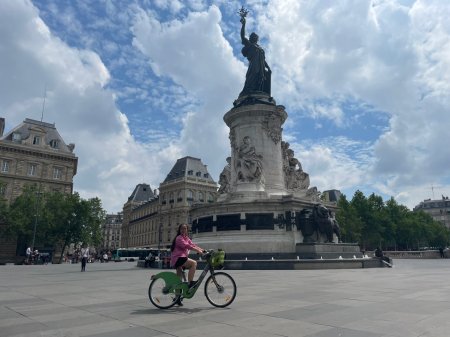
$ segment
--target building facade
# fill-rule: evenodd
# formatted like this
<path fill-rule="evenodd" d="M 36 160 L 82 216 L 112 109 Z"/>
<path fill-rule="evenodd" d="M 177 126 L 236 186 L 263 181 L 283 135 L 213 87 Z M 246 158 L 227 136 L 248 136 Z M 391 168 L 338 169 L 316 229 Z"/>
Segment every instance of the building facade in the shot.
<path fill-rule="evenodd" d="M 58 191 L 64 193 L 73 193 L 73 178 L 76 174 L 78 159 L 73 152 L 75 144 L 66 145 L 56 129 L 55 125 L 30 119 L 26 119 L 19 125 L 0 138 L 0 179 L 3 183 L 2 197 L 10 202 L 20 195 L 23 189 L 26 184 L 35 184 L 41 187 L 41 191 Z"/>
<path fill-rule="evenodd" d="M 143 189 L 148 188 L 151 192 L 150 185 L 138 184 L 123 208 L 123 226 L 121 246 L 125 248 L 134 247 L 166 248 L 170 246 L 172 240 L 175 235 L 179 225 L 183 223 L 191 223 L 189 211 L 195 205 L 215 202 L 217 195 L 217 184 L 210 176 L 205 165 L 199 159 L 187 156 L 178 160 L 163 182 L 159 185 L 159 194 L 146 195 L 147 200 L 143 200 Z"/>
<path fill-rule="evenodd" d="M 322 201 L 329 203 L 333 203 L 337 204 L 342 194 L 339 190 L 333 189 L 334 190 L 329 190 L 323 191 L 321 195 L 322 197 Z"/>
<path fill-rule="evenodd" d="M 434 200 L 429 199 L 425 200 L 418 205 L 414 207 L 413 211 L 423 211 L 431 215 L 433 219 L 440 222 L 448 228 L 450 229 L 450 201 L 448 197 L 442 196 L 442 199 Z"/>
<path fill-rule="evenodd" d="M 110 214 L 106 215 L 105 221 L 101 228 L 102 238 L 102 245 L 98 251 L 110 251 L 120 247 L 123 214 L 120 212 L 117 214 Z"/>
<path fill-rule="evenodd" d="M 26 119 L 20 124 L 3 135 L 5 120 L 0 117 L 0 196 L 9 204 L 21 194 L 25 185 L 36 185 L 39 191 L 58 191 L 62 193 L 73 193 L 73 178 L 77 171 L 78 159 L 73 152 L 75 145 L 65 143 L 54 124 L 47 123 L 30 119 Z M 0 260 L 9 259 L 17 254 L 24 253 L 16 251 L 20 245 L 13 240 L 0 239 Z"/>
<path fill-rule="evenodd" d="M 145 214 L 145 208 L 140 207 L 155 201 L 157 198 L 156 191 L 152 191 L 150 185 L 143 183 L 137 185 L 123 207 L 122 231 L 121 240 L 121 247 L 124 248 L 134 247 L 138 239 L 136 232 L 137 228 L 131 225 L 136 218 L 139 217 L 147 218 L 151 216 L 151 211 L 149 214 Z"/>

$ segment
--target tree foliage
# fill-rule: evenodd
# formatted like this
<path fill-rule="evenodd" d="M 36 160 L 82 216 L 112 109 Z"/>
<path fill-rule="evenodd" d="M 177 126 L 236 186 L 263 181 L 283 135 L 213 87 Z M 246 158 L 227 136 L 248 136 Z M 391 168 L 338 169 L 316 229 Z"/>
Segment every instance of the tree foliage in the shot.
<path fill-rule="evenodd" d="M 379 246 L 384 249 L 401 250 L 414 250 L 420 247 L 443 247 L 449 245 L 450 241 L 450 230 L 441 223 L 435 220 L 428 214 L 422 211 L 416 212 L 410 211 L 407 207 L 400 205 L 392 198 L 385 203 L 379 195 L 371 194 L 368 198 L 360 191 L 356 191 L 351 201 L 348 201 L 346 197 L 342 196 L 338 202 L 339 210 L 337 214 L 337 219 L 340 224 L 344 242 L 358 242 L 363 249 L 373 249 Z"/>
<path fill-rule="evenodd" d="M 0 194 L 0 225 L 5 223 L 9 212 L 8 206 L 5 199 Z M 4 182 L 0 180 L 0 191 L 5 185 L 5 183 Z"/>
<path fill-rule="evenodd" d="M 35 234 L 35 246 L 41 246 L 57 248 L 63 251 L 71 243 L 97 246 L 101 241 L 101 225 L 105 217 L 105 212 L 102 208 L 100 199 L 94 198 L 86 200 L 81 198 L 78 193 L 66 194 L 55 192 L 42 192 L 35 186 L 26 186 L 20 196 L 13 201 L 6 213 L 6 224 L 3 235 L 17 237 L 27 245 L 31 245 Z"/>

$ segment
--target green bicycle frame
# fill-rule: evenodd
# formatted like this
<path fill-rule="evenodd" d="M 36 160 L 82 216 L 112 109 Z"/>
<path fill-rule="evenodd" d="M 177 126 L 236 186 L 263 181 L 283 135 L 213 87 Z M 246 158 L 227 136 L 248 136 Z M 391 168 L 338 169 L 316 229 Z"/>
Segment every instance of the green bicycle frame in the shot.
<path fill-rule="evenodd" d="M 179 277 L 173 272 L 161 272 L 153 276 L 152 279 L 156 279 L 161 278 L 165 280 L 167 289 L 168 292 L 173 293 L 177 295 L 181 295 L 184 298 L 190 299 L 194 296 L 200 285 L 209 271 L 213 276 L 214 269 L 209 263 L 208 259 L 206 265 L 198 279 L 198 280 L 195 286 L 189 289 L 188 283 L 181 281 Z"/>

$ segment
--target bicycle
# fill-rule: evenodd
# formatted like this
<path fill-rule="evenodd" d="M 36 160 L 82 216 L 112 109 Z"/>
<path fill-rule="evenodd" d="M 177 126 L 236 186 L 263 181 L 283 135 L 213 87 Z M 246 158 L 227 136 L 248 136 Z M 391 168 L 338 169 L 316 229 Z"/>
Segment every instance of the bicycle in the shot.
<path fill-rule="evenodd" d="M 151 277 L 152 280 L 149 286 L 148 295 L 152 304 L 161 309 L 168 309 L 175 305 L 179 300 L 192 298 L 194 296 L 209 271 L 211 273 L 206 280 L 204 288 L 204 293 L 209 303 L 216 307 L 224 308 L 231 304 L 236 297 L 237 289 L 234 279 L 228 274 L 222 271 L 216 272 L 214 268 L 220 268 L 224 264 L 225 252 L 222 250 L 216 251 L 210 250 L 205 252 L 206 264 L 194 287 L 189 288 L 184 271 L 183 269 L 183 282 L 174 272 L 161 272 Z"/>

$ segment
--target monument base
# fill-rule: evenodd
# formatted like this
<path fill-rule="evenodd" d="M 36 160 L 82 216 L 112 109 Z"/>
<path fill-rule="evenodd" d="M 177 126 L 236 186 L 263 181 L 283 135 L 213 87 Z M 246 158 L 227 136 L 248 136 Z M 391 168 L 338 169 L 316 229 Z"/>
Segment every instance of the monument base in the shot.
<path fill-rule="evenodd" d="M 346 259 L 351 258 L 362 258 L 363 255 L 358 244 L 354 243 L 297 243 L 295 248 L 297 256 L 301 259 L 336 259 L 341 257 Z"/>

